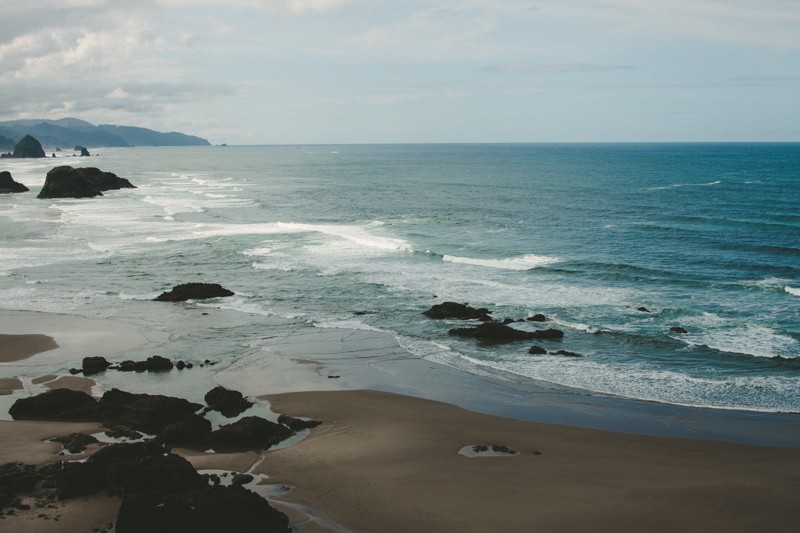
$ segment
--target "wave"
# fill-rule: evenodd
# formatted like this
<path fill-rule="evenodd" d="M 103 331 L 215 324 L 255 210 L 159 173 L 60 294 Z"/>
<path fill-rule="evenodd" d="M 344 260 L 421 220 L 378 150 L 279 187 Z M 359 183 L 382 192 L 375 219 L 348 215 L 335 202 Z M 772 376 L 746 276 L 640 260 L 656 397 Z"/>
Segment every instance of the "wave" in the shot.
<path fill-rule="evenodd" d="M 445 262 L 478 266 L 508 270 L 518 270 L 522 271 L 550 265 L 562 262 L 562 258 L 530 254 L 502 259 L 481 259 L 455 256 L 443 255 L 441 259 Z"/>
<path fill-rule="evenodd" d="M 786 292 L 794 296 L 796 296 L 800 297 L 800 288 L 796 288 L 787 286 L 785 288 L 784 286 L 785 293 Z"/>
<path fill-rule="evenodd" d="M 715 180 L 717 181 L 696 184 L 688 183 L 672 184 L 672 185 L 653 187 L 647 188 L 644 190 L 665 190 L 677 188 L 690 187 L 701 187 L 718 185 L 723 182 L 719 180 Z"/>
<path fill-rule="evenodd" d="M 798 352 L 800 341 L 791 336 L 780 333 L 768 327 L 761 325 L 748 324 L 742 325 L 710 313 L 705 313 L 700 316 L 687 319 L 683 322 L 691 329 L 693 325 L 697 329 L 697 333 L 691 333 L 687 336 L 680 335 L 682 339 L 691 346 L 704 346 L 720 352 L 772 359 L 794 359 L 799 357 Z"/>

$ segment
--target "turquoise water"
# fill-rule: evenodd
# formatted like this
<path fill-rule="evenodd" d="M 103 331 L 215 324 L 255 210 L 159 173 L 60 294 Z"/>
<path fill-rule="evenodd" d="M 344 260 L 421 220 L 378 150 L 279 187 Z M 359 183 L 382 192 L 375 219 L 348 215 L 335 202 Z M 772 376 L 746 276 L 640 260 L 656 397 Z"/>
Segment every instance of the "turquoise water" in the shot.
<path fill-rule="evenodd" d="M 544 382 L 594 393 L 684 405 L 800 413 L 800 144 L 613 144 L 609 145 L 412 145 L 156 148 L 98 149 L 99 156 L 57 162 L 97 166 L 131 180 L 138 187 L 87 200 L 39 200 L 35 197 L 53 160 L 11 161 L 2 165 L 33 192 L 0 197 L 0 308 L 47 311 L 135 320 L 163 328 L 158 317 L 137 316 L 135 304 L 185 281 L 220 282 L 238 295 L 210 303 L 249 315 L 240 327 L 217 328 L 196 338 L 195 351 L 233 359 L 265 335 L 251 321 L 253 315 L 288 317 L 320 327 L 375 329 L 393 334 L 412 356 L 508 383 Z M 456 322 L 431 321 L 420 314 L 433 304 L 449 300 L 490 308 L 498 318 L 544 313 L 565 335 L 562 341 L 539 344 L 551 351 L 566 349 L 584 357 L 530 356 L 528 343 L 489 347 L 446 335 Z M 675 325 L 687 329 L 685 335 L 669 331 Z M 520 322 L 516 328 L 544 327 Z"/>

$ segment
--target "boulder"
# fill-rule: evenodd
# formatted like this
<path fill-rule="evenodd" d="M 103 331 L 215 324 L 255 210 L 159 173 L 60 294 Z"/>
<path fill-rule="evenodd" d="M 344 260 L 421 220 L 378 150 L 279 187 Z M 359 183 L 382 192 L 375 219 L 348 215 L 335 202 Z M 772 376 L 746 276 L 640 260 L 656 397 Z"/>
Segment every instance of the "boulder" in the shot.
<path fill-rule="evenodd" d="M 75 168 L 68 166 L 61 166 L 51 169 L 47 174 L 43 188 L 37 198 L 78 198 L 102 196 L 102 191 L 114 190 L 124 188 L 135 188 L 127 179 L 121 178 L 110 172 L 105 172 L 93 167 Z"/>
<path fill-rule="evenodd" d="M 204 398 L 210 409 L 218 411 L 228 418 L 235 417 L 251 407 L 253 403 L 245 399 L 240 392 L 226 389 L 224 387 L 218 386 L 207 393 Z"/>
<path fill-rule="evenodd" d="M 170 360 L 161 356 L 156 355 L 149 357 L 144 361 L 125 360 L 120 363 L 117 369 L 123 372 L 142 372 L 146 371 L 151 372 L 167 371 L 172 369 L 174 365 Z"/>
<path fill-rule="evenodd" d="M 46 155 L 40 142 L 30 135 L 25 135 L 16 145 L 14 149 L 13 156 L 15 158 L 44 158 Z"/>
<path fill-rule="evenodd" d="M 538 313 L 531 316 L 527 317 L 526 321 L 537 322 L 544 322 L 548 320 L 546 316 L 544 314 Z"/>
<path fill-rule="evenodd" d="M 212 283 L 189 283 L 177 285 L 169 291 L 163 293 L 154 299 L 156 301 L 178 302 L 193 299 L 202 299 L 232 296 L 234 293 L 218 284 Z"/>
<path fill-rule="evenodd" d="M 64 450 L 72 454 L 82 453 L 88 445 L 100 442 L 93 436 L 80 433 L 75 433 L 69 435 L 52 438 L 51 440 L 62 444 Z"/>
<path fill-rule="evenodd" d="M 10 172 L 6 171 L 2 171 L 0 174 L 0 194 L 7 193 L 17 193 L 29 191 L 29 188 L 22 184 L 15 181 L 14 180 Z"/>
<path fill-rule="evenodd" d="M 15 401 L 8 413 L 16 420 L 42 420 L 65 421 L 90 421 L 98 419 L 98 402 L 89 395 L 83 392 L 66 389 L 54 389 L 32 397 L 21 398 Z"/>
<path fill-rule="evenodd" d="M 467 320 L 474 319 L 486 322 L 492 321 L 492 318 L 488 315 L 492 312 L 485 308 L 476 309 L 468 305 L 454 302 L 443 302 L 445 303 L 435 305 L 422 314 L 433 319 L 452 319 Z"/>
<path fill-rule="evenodd" d="M 582 357 L 582 355 L 577 353 L 565 350 L 560 350 L 551 352 L 550 351 L 550 355 L 558 355 L 570 357 Z"/>
<path fill-rule="evenodd" d="M 534 355 L 542 355 L 547 353 L 547 351 L 543 348 L 539 346 L 533 345 L 528 351 L 528 353 Z"/>
<path fill-rule="evenodd" d="M 192 414 L 188 416 L 170 424 L 165 427 L 161 435 L 166 444 L 190 447 L 198 447 L 202 445 L 212 431 L 212 427 L 211 422 L 202 416 L 197 414 Z"/>
<path fill-rule="evenodd" d="M 210 434 L 208 441 L 210 446 L 216 451 L 231 451 L 264 450 L 292 436 L 293 432 L 288 427 L 257 417 L 244 417 L 236 422 L 223 426 Z"/>
<path fill-rule="evenodd" d="M 82 369 L 84 376 L 87 376 L 99 373 L 104 371 L 111 365 L 103 356 L 91 356 L 89 357 L 85 357 L 82 362 Z"/>
<path fill-rule="evenodd" d="M 104 394 L 98 404 L 98 409 L 103 421 L 108 425 L 117 424 L 125 425 L 137 430 L 152 434 L 161 433 L 168 426 L 191 416 L 201 409 L 201 405 L 183 399 L 159 395 L 139 394 L 128 393 L 117 389 L 112 389 Z"/>
<path fill-rule="evenodd" d="M 670 328 L 670 332 L 680 334 L 685 334 L 689 332 L 684 328 L 679 326 L 675 326 Z"/>
<path fill-rule="evenodd" d="M 539 339 L 555 339 L 563 336 L 563 331 L 551 329 L 538 331 L 524 331 L 513 328 L 507 325 L 496 323 L 484 323 L 472 328 L 457 328 L 449 330 L 450 335 L 475 338 L 483 342 L 496 343 L 504 343 L 522 340 Z"/>

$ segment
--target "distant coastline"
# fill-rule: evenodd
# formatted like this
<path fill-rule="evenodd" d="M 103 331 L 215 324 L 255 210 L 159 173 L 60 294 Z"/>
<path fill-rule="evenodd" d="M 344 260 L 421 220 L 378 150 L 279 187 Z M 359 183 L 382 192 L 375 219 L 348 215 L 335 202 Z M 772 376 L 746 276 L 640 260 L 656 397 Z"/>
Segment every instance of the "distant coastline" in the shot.
<path fill-rule="evenodd" d="M 53 149 L 57 148 L 70 149 L 74 146 L 84 146 L 92 148 L 110 147 L 157 146 L 210 146 L 211 144 L 207 139 L 179 132 L 161 132 L 141 127 L 105 124 L 97 125 L 75 118 L 65 118 L 57 120 L 37 119 L 15 120 L 0 122 L 0 149 L 13 149 L 14 144 L 26 135 L 31 135 L 41 142 L 43 146 Z"/>

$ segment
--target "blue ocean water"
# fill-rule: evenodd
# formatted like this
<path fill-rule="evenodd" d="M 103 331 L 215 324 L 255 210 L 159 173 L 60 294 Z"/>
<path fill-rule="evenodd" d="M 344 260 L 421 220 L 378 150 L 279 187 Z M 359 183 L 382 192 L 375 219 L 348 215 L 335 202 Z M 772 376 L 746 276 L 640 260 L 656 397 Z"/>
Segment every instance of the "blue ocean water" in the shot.
<path fill-rule="evenodd" d="M 542 382 L 593 393 L 684 405 L 800 413 L 800 144 L 493 144 L 489 145 L 370 145 L 97 149 L 98 157 L 3 162 L 4 167 L 33 192 L 0 197 L 0 307 L 119 318 L 163 328 L 158 317 L 138 316 L 132 302 L 147 300 L 176 284 L 188 281 L 220 282 L 238 295 L 210 303 L 249 315 L 288 317 L 320 327 L 374 329 L 391 333 L 412 356 L 510 384 Z M 563 340 L 538 343 L 549 351 L 568 350 L 583 357 L 529 356 L 530 342 L 488 347 L 446 334 L 456 321 L 432 321 L 420 313 L 434 304 L 449 300 L 492 309 L 496 318 L 523 319 L 534 313 L 546 314 L 549 324 L 516 323 L 522 330 L 553 326 L 566 332 Z M 138 189 L 108 192 L 103 198 L 80 200 L 36 200 L 46 172 L 57 163 L 99 167 L 130 179 Z M 214 329 L 196 349 L 234 358 L 265 335 L 251 326 Z"/>

